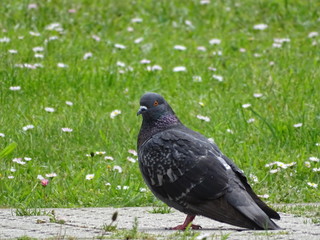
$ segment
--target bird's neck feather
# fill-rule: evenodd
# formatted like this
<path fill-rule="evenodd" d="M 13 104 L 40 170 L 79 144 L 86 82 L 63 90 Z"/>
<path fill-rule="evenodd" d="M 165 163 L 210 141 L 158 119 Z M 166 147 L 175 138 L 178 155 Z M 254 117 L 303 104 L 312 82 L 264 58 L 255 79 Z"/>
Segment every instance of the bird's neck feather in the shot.
<path fill-rule="evenodd" d="M 173 114 L 169 114 L 171 115 L 165 115 L 153 121 L 149 121 L 143 120 L 141 128 L 139 133 L 138 140 L 138 147 L 140 146 L 151 137 L 158 132 L 163 131 L 170 128 L 181 124 L 180 120 Z"/>

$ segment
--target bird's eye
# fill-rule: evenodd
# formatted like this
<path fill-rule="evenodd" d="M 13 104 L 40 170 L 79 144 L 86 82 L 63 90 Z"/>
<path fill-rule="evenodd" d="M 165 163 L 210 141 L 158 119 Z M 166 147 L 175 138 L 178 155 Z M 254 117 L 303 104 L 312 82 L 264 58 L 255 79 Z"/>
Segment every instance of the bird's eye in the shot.
<path fill-rule="evenodd" d="M 153 104 L 153 106 L 158 106 L 159 103 L 156 99 Z"/>

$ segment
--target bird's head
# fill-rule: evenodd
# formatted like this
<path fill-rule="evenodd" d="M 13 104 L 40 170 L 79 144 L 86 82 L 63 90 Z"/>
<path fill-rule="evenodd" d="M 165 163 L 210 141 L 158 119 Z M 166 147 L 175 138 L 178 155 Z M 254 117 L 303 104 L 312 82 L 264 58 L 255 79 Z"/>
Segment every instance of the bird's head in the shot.
<path fill-rule="evenodd" d="M 141 97 L 140 102 L 140 107 L 137 113 L 137 115 L 142 115 L 144 119 L 152 120 L 156 120 L 164 116 L 169 115 L 174 115 L 173 111 L 169 105 L 162 96 L 156 93 L 146 93 Z"/>

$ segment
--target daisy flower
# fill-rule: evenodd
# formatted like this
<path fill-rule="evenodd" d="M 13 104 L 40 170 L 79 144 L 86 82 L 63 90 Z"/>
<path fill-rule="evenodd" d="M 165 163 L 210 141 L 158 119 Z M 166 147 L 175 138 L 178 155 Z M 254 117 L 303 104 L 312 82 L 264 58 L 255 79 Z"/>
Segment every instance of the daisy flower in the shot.
<path fill-rule="evenodd" d="M 310 32 L 308 35 L 309 38 L 313 38 L 318 36 L 320 34 L 317 32 Z"/>
<path fill-rule="evenodd" d="M 21 90 L 21 87 L 19 86 L 11 86 L 9 89 L 12 91 L 17 91 Z"/>
<path fill-rule="evenodd" d="M 115 110 L 110 113 L 110 118 L 114 119 L 115 117 L 121 114 L 121 110 Z"/>
<path fill-rule="evenodd" d="M 183 72 L 187 71 L 186 67 L 182 66 L 178 66 L 173 68 L 173 72 Z"/>
<path fill-rule="evenodd" d="M 63 63 L 59 63 L 58 62 L 57 67 L 62 68 L 68 68 L 68 65 Z"/>
<path fill-rule="evenodd" d="M 127 157 L 127 160 L 130 162 L 135 163 L 137 160 L 131 157 Z"/>
<path fill-rule="evenodd" d="M 318 186 L 318 184 L 310 182 L 307 182 L 307 185 L 311 186 L 309 187 L 317 188 Z"/>
<path fill-rule="evenodd" d="M 162 67 L 158 65 L 154 65 L 152 66 L 147 66 L 147 71 L 161 71 L 162 69 Z"/>
<path fill-rule="evenodd" d="M 151 61 L 146 59 L 143 59 L 139 62 L 142 64 L 147 64 L 151 63 Z"/>
<path fill-rule="evenodd" d="M 120 49 L 126 49 L 126 46 L 125 46 L 121 44 L 115 44 L 114 47 Z"/>
<path fill-rule="evenodd" d="M 0 38 L 0 42 L 6 42 L 6 43 L 10 42 L 10 38 L 4 37 L 5 38 Z"/>
<path fill-rule="evenodd" d="M 105 156 L 104 159 L 107 160 L 113 161 L 115 159 L 111 156 Z"/>
<path fill-rule="evenodd" d="M 141 18 L 135 18 L 131 19 L 131 22 L 134 23 L 139 23 L 143 22 L 143 19 Z"/>
<path fill-rule="evenodd" d="M 94 55 L 90 52 L 88 52 L 84 54 L 83 59 L 86 60 L 92 57 Z"/>
<path fill-rule="evenodd" d="M 256 98 L 260 98 L 264 95 L 261 93 L 255 93 L 252 95 Z"/>
<path fill-rule="evenodd" d="M 131 149 L 129 151 L 128 149 L 128 153 L 132 154 L 133 156 L 137 156 L 137 152 L 135 150 Z"/>
<path fill-rule="evenodd" d="M 141 42 L 145 39 L 142 37 L 135 39 L 134 42 L 136 44 L 142 43 Z"/>
<path fill-rule="evenodd" d="M 34 47 L 33 50 L 35 52 L 40 52 L 44 51 L 44 48 L 42 47 Z"/>
<path fill-rule="evenodd" d="M 197 118 L 206 122 L 210 122 L 210 118 L 206 116 L 198 115 L 197 114 Z"/>
<path fill-rule="evenodd" d="M 205 52 L 207 49 L 203 46 L 198 46 L 197 49 L 199 51 Z"/>
<path fill-rule="evenodd" d="M 303 126 L 303 124 L 301 123 L 296 123 L 298 124 L 294 124 L 293 127 L 298 128 Z"/>
<path fill-rule="evenodd" d="M 34 127 L 34 125 L 26 125 L 28 126 L 24 126 L 22 129 L 25 131 L 30 130 L 28 129 L 33 129 Z"/>
<path fill-rule="evenodd" d="M 64 132 L 72 132 L 74 130 L 70 128 L 62 128 L 60 129 Z"/>
<path fill-rule="evenodd" d="M 269 26 L 266 24 L 261 23 L 263 24 L 257 24 L 253 26 L 253 29 L 258 30 L 264 30 Z"/>
<path fill-rule="evenodd" d="M 54 173 L 50 173 L 46 174 L 46 177 L 51 178 L 53 178 L 57 176 L 57 174 L 53 172 Z"/>
<path fill-rule="evenodd" d="M 251 104 L 247 103 L 249 104 L 244 104 L 243 103 L 242 108 L 247 108 L 251 107 Z"/>
<path fill-rule="evenodd" d="M 219 75 L 212 75 L 212 77 L 220 82 L 224 81 L 223 80 L 223 77 Z"/>
<path fill-rule="evenodd" d="M 117 172 L 122 173 L 122 168 L 119 166 L 117 165 L 113 167 L 113 171 L 119 171 Z"/>
<path fill-rule="evenodd" d="M 54 108 L 50 107 L 45 107 L 45 111 L 50 112 L 54 112 L 56 110 Z"/>
<path fill-rule="evenodd" d="M 18 52 L 18 51 L 14 49 L 11 49 L 7 51 L 12 54 L 17 54 Z"/>
<path fill-rule="evenodd" d="M 93 179 L 95 175 L 93 174 L 87 174 L 86 176 L 86 180 L 92 180 Z"/>
<path fill-rule="evenodd" d="M 200 76 L 194 76 L 192 77 L 193 81 L 194 82 L 202 82 L 202 77 Z"/>
<path fill-rule="evenodd" d="M 315 162 L 319 162 L 319 158 L 315 157 L 309 157 L 309 160 Z"/>
<path fill-rule="evenodd" d="M 92 35 L 91 37 L 96 41 L 98 42 L 102 40 L 101 39 L 100 37 L 96 35 Z"/>
<path fill-rule="evenodd" d="M 219 39 L 212 39 L 208 42 L 212 45 L 219 45 L 221 42 L 221 40 Z"/>
<path fill-rule="evenodd" d="M 174 48 L 176 50 L 185 51 L 187 48 L 185 46 L 179 45 L 175 45 Z"/>

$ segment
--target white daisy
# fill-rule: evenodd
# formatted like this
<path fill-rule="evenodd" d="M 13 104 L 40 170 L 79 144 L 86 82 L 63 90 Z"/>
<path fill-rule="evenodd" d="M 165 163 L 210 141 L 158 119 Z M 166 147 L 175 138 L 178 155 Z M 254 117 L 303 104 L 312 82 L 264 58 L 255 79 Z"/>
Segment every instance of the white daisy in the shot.
<path fill-rule="evenodd" d="M 145 59 L 143 59 L 139 62 L 142 64 L 150 64 L 151 62 L 152 61 Z"/>
<path fill-rule="evenodd" d="M 208 42 L 212 45 L 219 45 L 221 42 L 221 40 L 219 39 L 212 39 Z"/>
<path fill-rule="evenodd" d="M 34 125 L 27 125 L 22 128 L 25 132 L 26 131 L 30 129 L 33 129 L 34 127 Z"/>
<path fill-rule="evenodd" d="M 253 29 L 258 30 L 264 30 L 269 26 L 266 24 L 261 23 L 263 24 L 257 24 L 253 26 Z"/>
<path fill-rule="evenodd" d="M 86 176 L 86 180 L 92 180 L 93 179 L 95 175 L 93 174 L 87 174 Z"/>
<path fill-rule="evenodd" d="M 83 59 L 86 60 L 92 57 L 94 55 L 90 52 L 88 52 L 84 54 Z"/>
<path fill-rule="evenodd" d="M 44 51 L 44 48 L 42 47 L 34 47 L 33 50 L 35 52 L 40 52 Z"/>
<path fill-rule="evenodd" d="M 54 108 L 50 107 L 45 107 L 45 111 L 50 112 L 54 112 L 56 110 Z"/>
<path fill-rule="evenodd" d="M 293 127 L 298 128 L 303 126 L 303 124 L 301 123 L 296 123 L 298 124 L 294 124 Z"/>
<path fill-rule="evenodd" d="M 135 163 L 137 160 L 131 157 L 127 157 L 127 160 L 130 162 Z"/>
<path fill-rule="evenodd" d="M 11 86 L 9 89 L 12 91 L 17 91 L 21 90 L 21 87 L 19 86 Z"/>
<path fill-rule="evenodd" d="M 121 114 L 121 110 L 115 110 L 110 113 L 110 118 L 114 119 L 115 117 Z"/>
<path fill-rule="evenodd" d="M 309 157 L 309 160 L 315 162 L 319 162 L 320 161 L 319 158 L 315 157 L 311 156 L 313 157 Z"/>
<path fill-rule="evenodd" d="M 213 78 L 219 81 L 220 82 L 222 82 L 223 81 L 223 77 L 219 75 L 212 75 L 212 79 Z"/>
<path fill-rule="evenodd" d="M 12 54 L 17 54 L 19 52 L 17 50 L 13 49 L 9 49 L 8 52 Z"/>
<path fill-rule="evenodd" d="M 309 38 L 313 38 L 318 36 L 320 34 L 317 32 L 310 32 L 308 35 Z"/>
<path fill-rule="evenodd" d="M 202 77 L 200 76 L 194 76 L 192 77 L 193 81 L 194 82 L 202 82 Z"/>
<path fill-rule="evenodd" d="M 143 19 L 141 18 L 135 18 L 131 19 L 131 22 L 134 23 L 139 23 L 143 22 Z"/>
<path fill-rule="evenodd" d="M 251 107 L 251 104 L 247 103 L 248 104 L 244 104 L 243 103 L 242 108 L 247 108 Z"/>
<path fill-rule="evenodd" d="M 210 122 L 210 118 L 206 116 L 198 115 L 197 114 L 197 118 L 206 122 Z"/>
<path fill-rule="evenodd" d="M 307 182 L 307 185 L 311 186 L 309 187 L 317 188 L 318 186 L 318 184 L 310 182 Z"/>
<path fill-rule="evenodd" d="M 60 68 L 68 68 L 68 65 L 63 63 L 59 63 L 56 65 Z"/>
<path fill-rule="evenodd" d="M 115 44 L 114 47 L 120 49 L 126 49 L 126 46 L 125 46 L 121 44 Z"/>
<path fill-rule="evenodd" d="M 119 171 L 117 172 L 122 173 L 122 168 L 119 166 L 117 165 L 113 167 L 114 172 L 115 171 Z"/>
<path fill-rule="evenodd" d="M 207 50 L 206 47 L 202 46 L 198 46 L 197 49 L 199 51 L 205 52 Z"/>
<path fill-rule="evenodd" d="M 264 95 L 261 93 L 255 93 L 252 95 L 256 98 L 260 98 Z"/>
<path fill-rule="evenodd" d="M 142 43 L 141 42 L 145 39 L 142 37 L 135 39 L 134 42 L 136 44 Z"/>
<path fill-rule="evenodd" d="M 178 66 L 173 68 L 173 72 L 183 72 L 187 71 L 186 67 L 182 66 Z"/>
<path fill-rule="evenodd" d="M 72 132 L 74 130 L 70 128 L 62 128 L 60 129 L 64 132 Z"/>
<path fill-rule="evenodd" d="M 175 45 L 174 48 L 176 50 L 185 51 L 187 48 L 185 46 L 179 45 Z"/>

